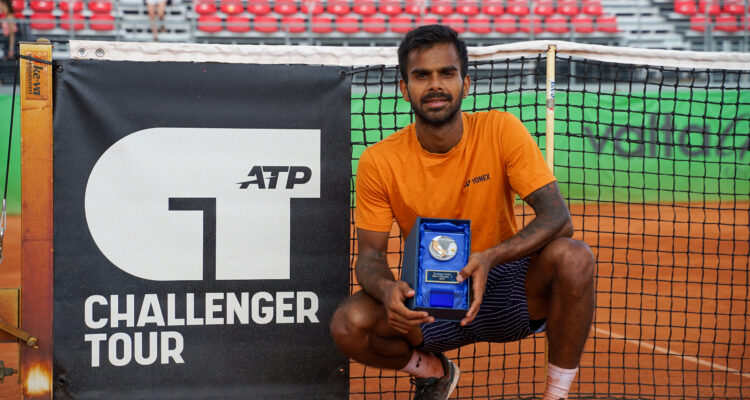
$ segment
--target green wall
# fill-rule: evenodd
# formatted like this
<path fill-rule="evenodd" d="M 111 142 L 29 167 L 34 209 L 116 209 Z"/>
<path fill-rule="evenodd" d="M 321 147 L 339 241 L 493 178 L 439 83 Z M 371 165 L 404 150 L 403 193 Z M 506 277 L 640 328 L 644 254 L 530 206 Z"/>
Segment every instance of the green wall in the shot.
<path fill-rule="evenodd" d="M 9 214 L 20 214 L 21 203 L 20 202 L 20 179 L 21 173 L 20 150 L 20 97 L 17 96 L 14 113 L 10 163 L 9 171 L 8 175 L 7 210 Z M 11 114 L 12 96 L 8 94 L 0 95 L 0 196 L 2 196 L 6 179 L 6 168 L 8 149 L 8 136 L 11 120 L 10 116 Z"/>

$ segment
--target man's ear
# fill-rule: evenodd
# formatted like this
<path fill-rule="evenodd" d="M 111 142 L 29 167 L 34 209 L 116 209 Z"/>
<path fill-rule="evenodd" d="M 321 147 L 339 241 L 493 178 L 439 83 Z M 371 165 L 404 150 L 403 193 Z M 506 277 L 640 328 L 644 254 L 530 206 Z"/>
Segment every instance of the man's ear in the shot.
<path fill-rule="evenodd" d="M 403 99 L 407 102 L 410 102 L 408 91 L 406 83 L 402 78 L 399 82 L 399 86 L 402 94 Z"/>
<path fill-rule="evenodd" d="M 468 73 L 463 79 L 463 84 L 464 82 L 463 89 L 463 96 L 465 99 L 468 95 L 471 85 L 471 79 Z"/>

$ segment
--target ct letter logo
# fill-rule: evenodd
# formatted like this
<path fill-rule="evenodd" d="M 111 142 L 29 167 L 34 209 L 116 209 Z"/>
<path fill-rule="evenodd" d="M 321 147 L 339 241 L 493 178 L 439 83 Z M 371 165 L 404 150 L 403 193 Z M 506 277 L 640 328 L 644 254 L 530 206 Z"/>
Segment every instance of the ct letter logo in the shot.
<path fill-rule="evenodd" d="M 153 128 L 132 133 L 112 145 L 97 161 L 88 180 L 85 196 L 85 214 L 90 233 L 103 255 L 116 266 L 129 274 L 148 280 L 241 280 L 290 279 L 290 198 L 320 198 L 320 131 L 297 129 L 217 129 L 195 128 Z"/>

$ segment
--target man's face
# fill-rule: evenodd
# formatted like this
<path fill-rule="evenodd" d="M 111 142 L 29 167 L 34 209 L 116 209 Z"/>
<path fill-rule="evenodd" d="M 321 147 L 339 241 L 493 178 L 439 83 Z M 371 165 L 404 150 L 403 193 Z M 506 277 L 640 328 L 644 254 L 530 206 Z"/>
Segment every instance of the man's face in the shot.
<path fill-rule="evenodd" d="M 460 60 L 455 46 L 451 43 L 441 43 L 430 48 L 413 50 L 409 53 L 406 71 L 408 75 L 408 84 L 402 80 L 400 86 L 404 99 L 410 103 L 412 108 L 419 119 L 432 125 L 441 125 L 455 118 L 459 114 L 462 99 L 468 92 L 470 81 L 469 76 L 462 78 L 460 72 Z"/>

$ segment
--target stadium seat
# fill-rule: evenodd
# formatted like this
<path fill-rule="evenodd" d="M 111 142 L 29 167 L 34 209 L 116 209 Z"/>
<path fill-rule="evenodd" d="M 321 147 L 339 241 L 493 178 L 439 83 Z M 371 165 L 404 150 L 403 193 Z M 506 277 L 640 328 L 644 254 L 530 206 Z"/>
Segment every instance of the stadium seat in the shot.
<path fill-rule="evenodd" d="M 702 14 L 706 14 L 706 8 L 708 8 L 708 15 L 717 15 L 721 13 L 721 8 L 719 2 L 716 0 L 700 0 L 698 4 L 698 13 Z"/>
<path fill-rule="evenodd" d="M 105 1 L 97 0 L 95 1 L 90 1 L 88 4 L 88 9 L 95 13 L 110 13 L 112 10 L 112 1 Z"/>
<path fill-rule="evenodd" d="M 422 17 L 418 17 L 414 23 L 418 26 L 437 24 L 440 22 L 439 19 L 433 16 L 424 16 Z"/>
<path fill-rule="evenodd" d="M 463 17 L 459 16 L 455 16 L 451 17 L 446 17 L 442 19 L 441 23 L 450 27 L 459 33 L 463 33 L 467 30 L 466 26 L 466 22 Z"/>
<path fill-rule="evenodd" d="M 710 23 L 710 18 L 708 19 L 703 15 L 698 14 L 694 15 L 690 18 L 690 30 L 700 32 L 705 32 L 706 28 Z"/>
<path fill-rule="evenodd" d="M 517 22 L 515 18 L 511 16 L 501 16 L 494 19 L 495 32 L 506 34 L 512 34 L 517 32 L 518 30 Z"/>
<path fill-rule="evenodd" d="M 212 0 L 199 0 L 194 3 L 194 10 L 197 14 L 202 15 L 210 15 L 214 14 L 217 10 L 216 3 Z"/>
<path fill-rule="evenodd" d="M 80 13 L 83 9 L 83 2 L 81 1 L 60 1 L 58 4 L 58 8 L 64 11 L 70 13 L 68 12 Z"/>
<path fill-rule="evenodd" d="M 745 12 L 745 6 L 742 0 L 725 0 L 723 5 L 723 9 L 724 13 L 736 15 L 743 15 Z"/>
<path fill-rule="evenodd" d="M 313 17 L 311 24 L 311 29 L 313 33 L 327 34 L 333 32 L 333 23 L 330 17 L 321 16 Z"/>
<path fill-rule="evenodd" d="M 491 16 L 498 16 L 502 15 L 505 11 L 501 2 L 496 0 L 482 1 L 482 13 Z"/>
<path fill-rule="evenodd" d="M 94 14 L 89 17 L 89 28 L 96 31 L 113 31 L 115 28 L 115 17 L 109 14 Z M 220 18 L 216 17 L 220 22 Z M 219 30 L 221 27 L 219 24 Z"/>
<path fill-rule="evenodd" d="M 601 32 L 608 33 L 617 33 L 619 32 L 617 24 L 616 16 L 599 16 L 597 19 L 597 30 Z"/>
<path fill-rule="evenodd" d="M 377 12 L 377 8 L 375 4 L 375 1 L 371 0 L 354 0 L 352 8 L 353 12 L 360 15 L 365 16 L 371 16 Z"/>
<path fill-rule="evenodd" d="M 582 7 L 581 11 L 585 14 L 595 16 L 599 16 L 603 14 L 603 6 L 599 0 L 583 0 Z"/>
<path fill-rule="evenodd" d="M 326 9 L 328 13 L 338 16 L 342 16 L 350 13 L 351 9 L 348 2 L 345 0 L 329 0 L 327 3 Z"/>
<path fill-rule="evenodd" d="M 12 0 L 11 2 L 13 10 L 17 13 L 18 12 L 23 10 L 25 6 L 25 4 L 24 0 Z"/>
<path fill-rule="evenodd" d="M 318 0 L 303 0 L 300 5 L 300 11 L 307 15 L 313 14 L 311 15 L 317 15 L 321 14 L 326 11 L 322 1 Z"/>
<path fill-rule="evenodd" d="M 82 14 L 78 13 L 72 13 L 72 26 L 71 23 L 71 14 L 62 14 L 59 19 L 60 23 L 60 28 L 67 30 L 71 30 L 78 31 L 84 29 L 85 25 L 84 26 L 85 18 Z"/>
<path fill-rule="evenodd" d="M 247 4 L 247 11 L 252 14 L 257 15 L 265 15 L 271 12 L 271 8 L 270 4 L 268 0 L 249 0 Z"/>
<path fill-rule="evenodd" d="M 335 25 L 336 31 L 347 34 L 354 34 L 360 31 L 359 23 L 359 19 L 357 17 L 347 16 L 340 16 L 336 18 Z"/>
<path fill-rule="evenodd" d="M 568 26 L 568 22 L 566 18 L 561 16 L 551 16 L 545 19 L 545 27 L 548 32 L 561 34 L 564 33 L 568 33 L 570 30 Z"/>
<path fill-rule="evenodd" d="M 413 29 L 413 22 L 411 18 L 406 16 L 394 16 L 389 19 L 390 30 L 395 33 L 406 33 Z"/>
<path fill-rule="evenodd" d="M 296 4 L 294 0 L 276 0 L 273 7 L 274 11 L 279 14 L 284 15 L 291 15 L 297 13 L 298 9 Z"/>
<path fill-rule="evenodd" d="M 529 14 L 529 9 L 525 1 L 514 0 L 510 0 L 506 5 L 506 12 L 513 15 L 521 16 L 525 16 Z"/>
<path fill-rule="evenodd" d="M 535 16 L 531 17 L 527 16 L 524 16 L 519 19 L 519 27 L 520 31 L 525 33 L 529 33 L 534 32 L 532 33 L 538 34 L 543 32 L 542 22 L 541 18 Z"/>
<path fill-rule="evenodd" d="M 579 14 L 579 9 L 577 4 L 575 1 L 565 0 L 560 0 L 557 5 L 557 13 L 563 15 L 569 16 L 573 16 Z"/>
<path fill-rule="evenodd" d="M 434 14 L 439 15 L 446 16 L 452 14 L 454 10 L 451 2 L 446 0 L 432 0 L 431 5 L 430 3 L 429 11 Z"/>
<path fill-rule="evenodd" d="M 593 33 L 594 31 L 593 21 L 591 17 L 586 15 L 580 15 L 572 17 L 570 21 L 573 29 L 577 33 L 582 33 L 586 34 Z"/>
<path fill-rule="evenodd" d="M 362 27 L 364 31 L 369 33 L 378 34 L 385 33 L 387 30 L 385 20 L 384 18 L 375 16 L 365 16 L 362 20 Z"/>
<path fill-rule="evenodd" d="M 279 31 L 279 21 L 275 16 L 259 16 L 253 19 L 253 28 L 256 32 L 267 33 L 274 33 Z"/>
<path fill-rule="evenodd" d="M 305 19 L 301 17 L 286 16 L 281 19 L 281 26 L 283 31 L 291 33 L 301 33 L 306 32 L 306 28 Z"/>
<path fill-rule="evenodd" d="M 230 15 L 225 19 L 226 30 L 232 32 L 239 33 L 250 32 L 250 20 L 248 17 L 239 15 Z"/>
<path fill-rule="evenodd" d="M 395 0 L 384 0 L 380 2 L 379 9 L 382 14 L 389 16 L 396 16 L 402 13 L 402 9 L 399 1 Z"/>
<path fill-rule="evenodd" d="M 224 13 L 228 15 L 234 15 L 242 13 L 244 10 L 243 4 L 242 4 L 241 0 L 221 0 L 220 6 L 220 10 Z"/>
<path fill-rule="evenodd" d="M 46 13 L 54 11 L 54 2 L 46 0 L 32 0 L 29 4 L 29 8 L 36 12 Z M 53 28 L 48 28 L 51 29 Z"/>
<path fill-rule="evenodd" d="M 548 1 L 539 1 L 534 7 L 534 14 L 542 16 L 549 16 L 554 14 L 555 10 L 552 2 Z"/>
<path fill-rule="evenodd" d="M 455 11 L 459 14 L 471 17 L 479 14 L 479 5 L 478 1 L 474 0 L 458 0 L 457 2 Z"/>
<path fill-rule="evenodd" d="M 674 12 L 678 14 L 689 15 L 694 15 L 697 11 L 696 3 L 692 0 L 675 0 L 674 5 Z"/>
<path fill-rule="evenodd" d="M 213 33 L 218 32 L 222 30 L 222 19 L 215 15 L 202 15 L 198 17 L 197 24 L 197 29 L 202 32 Z"/>
<path fill-rule="evenodd" d="M 425 5 L 424 0 L 405 0 L 404 12 L 409 14 L 416 15 L 420 15 L 424 14 L 426 8 Z"/>
<path fill-rule="evenodd" d="M 737 23 L 737 20 L 734 15 L 723 14 L 716 17 L 714 27 L 715 31 L 718 31 L 732 33 L 740 31 L 740 28 Z"/>
<path fill-rule="evenodd" d="M 472 16 L 474 17 L 469 17 L 468 24 L 469 31 L 473 33 L 482 34 L 487 34 L 491 33 L 491 22 L 488 17 L 480 16 Z"/>
<path fill-rule="evenodd" d="M 55 28 L 55 17 L 49 12 L 36 12 L 30 16 L 30 28 L 37 30 L 50 30 Z"/>

